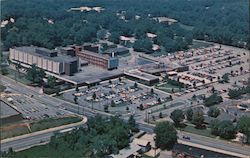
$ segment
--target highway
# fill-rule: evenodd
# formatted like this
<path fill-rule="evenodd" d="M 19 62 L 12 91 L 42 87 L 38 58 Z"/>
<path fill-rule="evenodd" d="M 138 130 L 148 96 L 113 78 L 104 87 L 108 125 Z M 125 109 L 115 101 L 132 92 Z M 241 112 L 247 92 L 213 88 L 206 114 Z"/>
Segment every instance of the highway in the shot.
<path fill-rule="evenodd" d="M 92 117 L 96 115 L 97 113 L 102 115 L 106 115 L 107 116 L 108 114 L 98 111 L 92 111 L 91 109 L 73 104 L 47 95 L 42 95 L 40 94 L 35 90 L 24 85 L 20 83 L 16 83 L 16 82 L 10 79 L 1 76 L 1 80 L 3 84 L 7 85 L 13 89 L 14 89 L 19 92 L 26 95 L 33 95 L 33 98 L 40 102 L 44 103 L 49 106 L 58 107 L 58 105 L 64 104 L 66 107 L 67 105 L 66 110 L 71 112 L 73 113 L 77 113 L 79 107 L 79 113 L 88 117 Z M 227 151 L 244 155 L 250 157 L 250 147 L 248 146 L 243 146 L 225 141 L 206 137 L 198 135 L 188 133 L 184 132 L 180 132 L 179 131 L 178 136 L 180 140 L 184 140 L 182 137 L 184 135 L 190 137 L 190 140 L 185 140 L 186 141 L 200 145 L 211 147 Z M 39 144 L 42 142 L 48 142 L 50 137 L 54 134 L 53 133 L 50 132 L 43 134 L 29 137 L 8 142 L 2 143 L 1 141 L 1 149 L 2 151 L 6 150 L 10 147 L 17 151 L 23 149 Z M 142 130 L 146 132 L 153 133 L 154 126 L 142 123 L 138 123 L 139 125 L 140 130 Z"/>

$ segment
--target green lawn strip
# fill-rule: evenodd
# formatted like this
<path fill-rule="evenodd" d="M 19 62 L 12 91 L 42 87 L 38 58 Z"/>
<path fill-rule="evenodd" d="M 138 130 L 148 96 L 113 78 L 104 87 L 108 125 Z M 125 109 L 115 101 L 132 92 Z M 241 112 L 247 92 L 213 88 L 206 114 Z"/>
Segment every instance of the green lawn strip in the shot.
<path fill-rule="evenodd" d="M 29 130 L 27 126 L 19 126 L 14 129 L 10 130 L 6 130 L 2 131 L 1 129 L 0 133 L 1 131 L 0 139 L 2 140 L 4 139 L 13 137 L 25 134 L 28 134 L 29 132 Z"/>
<path fill-rule="evenodd" d="M 202 129 L 198 129 L 196 128 L 192 125 L 186 124 L 188 125 L 184 128 L 180 128 L 180 130 L 191 133 L 200 135 L 213 138 L 215 138 L 217 137 L 211 134 L 211 130 L 210 128 Z"/>
<path fill-rule="evenodd" d="M 164 84 L 160 84 L 159 86 L 159 84 L 154 87 L 156 88 L 163 91 L 170 93 L 172 93 L 172 89 L 175 91 L 173 92 L 178 92 L 182 91 L 184 89 L 182 88 L 178 86 L 166 83 Z M 181 88 L 181 90 L 179 89 Z"/>
<path fill-rule="evenodd" d="M 0 84 L 0 92 L 2 92 L 7 88 L 5 86 Z"/>
<path fill-rule="evenodd" d="M 192 45 L 190 45 L 190 48 L 193 49 L 204 47 L 208 47 L 212 46 L 212 44 L 200 41 L 193 41 Z"/>
<path fill-rule="evenodd" d="M 6 76 L 12 79 L 27 85 L 33 83 L 25 78 L 25 74 L 21 73 L 22 72 L 19 73 L 15 70 L 8 68 L 7 67 L 8 73 Z"/>
<path fill-rule="evenodd" d="M 69 150 L 65 145 L 65 148 L 63 149 L 56 150 L 52 148 L 47 144 L 45 145 L 44 145 L 33 147 L 29 149 L 23 151 L 17 152 L 13 155 L 10 157 L 15 158 L 27 158 L 44 157 L 58 158 L 67 157 L 82 157 L 82 155 L 80 155 L 80 152 L 75 152 L 71 150 Z M 86 157 L 88 157 L 87 154 Z"/>
<path fill-rule="evenodd" d="M 74 117 L 55 118 L 50 118 L 44 119 L 40 121 L 36 122 L 30 124 L 31 130 L 33 132 L 39 131 L 51 128 L 60 126 L 73 123 L 80 122 L 82 119 L 79 117 L 74 116 Z"/>
<path fill-rule="evenodd" d="M 34 122 L 30 124 L 31 130 L 33 132 L 35 132 L 51 128 L 58 127 L 60 126 L 69 124 L 79 122 L 82 120 L 80 117 L 74 116 L 69 116 L 71 117 L 55 118 L 49 118 L 35 122 Z M 9 138 L 26 134 L 30 133 L 30 132 L 27 126 L 18 126 L 11 130 L 5 131 L 0 130 L 1 133 L 0 137 L 1 141 L 3 139 Z"/>

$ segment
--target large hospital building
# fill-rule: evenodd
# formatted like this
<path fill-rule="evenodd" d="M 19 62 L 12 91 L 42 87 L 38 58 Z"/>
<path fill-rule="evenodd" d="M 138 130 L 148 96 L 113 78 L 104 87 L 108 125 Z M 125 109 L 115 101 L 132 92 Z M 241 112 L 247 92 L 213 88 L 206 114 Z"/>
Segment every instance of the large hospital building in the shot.
<path fill-rule="evenodd" d="M 51 50 L 44 48 L 32 46 L 25 46 L 23 47 L 18 47 L 10 48 L 10 60 L 13 62 L 19 62 L 24 66 L 28 67 L 33 64 L 35 64 L 40 68 L 44 69 L 46 71 L 59 75 L 65 74 L 68 75 L 72 75 L 77 72 L 78 72 L 79 66 L 79 61 L 77 57 L 68 56 L 66 55 L 60 54 L 55 50 Z"/>

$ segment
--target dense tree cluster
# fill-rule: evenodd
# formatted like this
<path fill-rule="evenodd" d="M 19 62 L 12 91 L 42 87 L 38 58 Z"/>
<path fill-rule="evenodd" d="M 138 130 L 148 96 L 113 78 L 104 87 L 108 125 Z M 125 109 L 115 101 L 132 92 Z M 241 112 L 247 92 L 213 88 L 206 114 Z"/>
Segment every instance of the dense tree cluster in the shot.
<path fill-rule="evenodd" d="M 237 126 L 236 126 L 238 131 L 245 134 L 247 137 L 247 143 L 250 144 L 250 117 L 244 116 L 240 118 L 237 122 Z"/>
<path fill-rule="evenodd" d="M 177 132 L 172 124 L 168 122 L 164 121 L 165 122 L 160 122 L 156 124 L 155 131 L 154 129 L 156 136 L 156 146 L 162 149 L 163 150 L 168 149 L 172 149 L 172 148 L 177 141 Z"/>
<path fill-rule="evenodd" d="M 178 109 L 176 110 L 175 110 L 171 113 L 170 118 L 174 121 L 175 125 L 176 126 L 180 126 L 180 124 L 185 118 L 185 117 L 182 110 Z"/>
<path fill-rule="evenodd" d="M 208 113 L 207 111 L 208 116 L 216 118 L 217 117 L 220 115 L 220 110 L 216 107 L 210 107 Z"/>
<path fill-rule="evenodd" d="M 74 131 L 71 133 L 60 135 L 56 135 L 52 137 L 49 146 L 59 152 L 65 150 L 70 150 L 82 153 L 82 156 L 93 157 L 103 157 L 104 155 L 108 155 L 112 153 L 118 153 L 120 149 L 128 146 L 129 140 L 129 134 L 130 126 L 118 118 L 114 117 L 110 118 L 110 120 L 104 119 L 99 116 L 95 118 L 88 120 L 88 129 L 82 129 Z"/>
<path fill-rule="evenodd" d="M 119 44 L 119 38 L 121 35 L 130 37 L 133 36 L 139 41 L 133 45 L 137 50 L 144 51 L 151 51 L 151 44 L 157 44 L 165 48 L 166 52 L 172 52 L 178 50 L 183 50 L 187 49 L 193 38 L 202 40 L 219 42 L 220 43 L 242 47 L 249 46 L 248 34 L 249 34 L 248 2 L 244 0 L 225 0 L 219 1 L 215 0 L 205 1 L 196 0 L 188 1 L 178 0 L 172 1 L 158 0 L 157 2 L 150 0 L 129 0 L 125 1 L 121 0 L 99 0 L 95 1 L 81 0 L 68 1 L 66 0 L 45 0 L 41 1 L 21 0 L 14 1 L 11 0 L 2 2 L 1 19 L 6 20 L 11 18 L 15 19 L 15 23 L 10 23 L 1 29 L 1 36 L 4 49 L 14 46 L 27 45 L 33 45 L 53 48 L 70 44 L 81 44 L 84 42 L 93 42 L 99 39 L 105 39 L 106 35 L 110 32 L 109 40 Z M 105 9 L 99 13 L 94 11 L 85 12 L 71 11 L 67 10 L 72 7 L 79 7 L 81 6 L 99 6 Z M 152 18 L 155 17 L 169 17 L 177 20 L 177 23 L 170 25 L 160 23 Z M 146 39 L 146 33 L 152 33 L 158 36 L 152 40 Z M 48 22 L 51 18 L 52 22 Z"/>
<path fill-rule="evenodd" d="M 115 154 L 119 153 L 119 150 L 123 148 L 128 147 L 129 143 L 129 139 L 131 135 L 131 128 L 133 123 L 126 123 L 122 120 L 116 117 L 106 118 L 102 118 L 101 116 L 97 116 L 89 119 L 87 124 L 87 128 L 76 129 L 70 132 L 66 133 L 56 133 L 52 136 L 49 144 L 32 148 L 25 151 L 16 153 L 12 151 L 8 152 L 9 153 L 4 153 L 4 157 L 15 157 L 19 158 L 26 157 L 24 158 L 33 157 L 51 157 L 55 158 L 70 157 L 94 157 L 92 158 L 104 157 L 110 154 L 115 153 Z"/>
<path fill-rule="evenodd" d="M 222 137 L 222 138 L 227 139 L 231 139 L 235 138 L 237 132 L 240 132 L 246 135 L 247 138 L 245 143 L 250 143 L 250 117 L 245 116 L 241 116 L 243 117 L 239 118 L 235 124 L 231 121 L 221 121 L 215 120 L 210 123 L 211 133 L 211 134 Z"/>
<path fill-rule="evenodd" d="M 234 89 L 230 89 L 229 88 L 228 95 L 230 99 L 234 99 L 238 98 L 242 95 L 248 93 L 249 93 L 249 87 L 242 87 L 240 88 Z"/>
<path fill-rule="evenodd" d="M 45 76 L 46 75 L 44 70 L 38 67 L 34 64 L 32 64 L 30 68 L 27 70 L 27 74 L 26 78 L 34 83 L 41 85 L 43 83 L 43 79 Z"/>
<path fill-rule="evenodd" d="M 239 87 L 236 89 L 229 89 L 228 94 L 228 95 L 231 99 L 235 99 L 239 97 L 244 94 L 250 93 L 250 79 L 249 77 L 247 84 L 247 86 Z"/>
<path fill-rule="evenodd" d="M 216 120 L 212 122 L 210 126 L 211 128 L 211 132 L 213 135 L 220 136 L 222 138 L 227 139 L 231 139 L 235 138 L 236 130 L 236 128 L 231 121 L 221 121 L 221 122 L 217 120 Z"/>
<path fill-rule="evenodd" d="M 222 102 L 223 102 L 223 98 L 218 94 L 217 93 L 213 93 L 212 95 L 206 98 L 205 98 L 204 102 L 205 106 L 209 106 L 208 107 L 213 105 L 218 104 Z"/>

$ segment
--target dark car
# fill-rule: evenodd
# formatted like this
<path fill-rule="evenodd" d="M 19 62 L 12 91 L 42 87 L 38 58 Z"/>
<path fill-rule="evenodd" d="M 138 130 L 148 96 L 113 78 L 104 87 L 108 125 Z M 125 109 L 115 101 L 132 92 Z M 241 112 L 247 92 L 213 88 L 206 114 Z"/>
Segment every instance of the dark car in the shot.
<path fill-rule="evenodd" d="M 190 137 L 186 136 L 184 136 L 181 138 L 188 140 L 190 140 Z"/>

